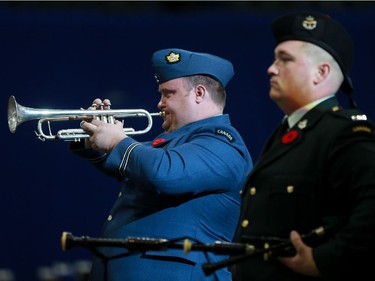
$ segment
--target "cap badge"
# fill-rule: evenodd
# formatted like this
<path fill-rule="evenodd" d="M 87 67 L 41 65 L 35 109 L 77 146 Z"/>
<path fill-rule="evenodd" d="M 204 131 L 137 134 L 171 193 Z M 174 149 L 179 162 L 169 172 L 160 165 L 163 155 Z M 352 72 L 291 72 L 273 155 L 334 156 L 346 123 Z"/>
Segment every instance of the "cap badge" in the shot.
<path fill-rule="evenodd" d="M 172 51 L 171 50 L 170 54 L 165 57 L 165 58 L 168 63 L 176 63 L 180 61 L 180 55 L 179 53 L 175 53 Z"/>
<path fill-rule="evenodd" d="M 305 29 L 310 30 L 312 30 L 316 28 L 317 24 L 317 21 L 313 18 L 315 17 L 309 16 L 308 15 L 302 23 L 302 25 Z"/>

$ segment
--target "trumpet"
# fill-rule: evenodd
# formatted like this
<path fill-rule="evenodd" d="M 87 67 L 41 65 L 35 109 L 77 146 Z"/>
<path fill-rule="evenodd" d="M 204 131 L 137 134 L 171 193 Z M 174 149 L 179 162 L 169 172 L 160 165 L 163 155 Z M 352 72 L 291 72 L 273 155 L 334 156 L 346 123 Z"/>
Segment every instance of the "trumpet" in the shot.
<path fill-rule="evenodd" d="M 154 116 L 164 117 L 165 112 L 151 113 L 143 109 L 121 109 L 115 110 L 111 109 L 103 110 L 87 110 L 81 109 L 77 110 L 61 109 L 48 109 L 32 108 L 23 106 L 18 103 L 13 95 L 9 97 L 8 104 L 8 122 L 9 130 L 13 133 L 15 133 L 17 128 L 21 123 L 32 120 L 39 120 L 38 122 L 36 134 L 39 139 L 43 141 L 45 140 L 58 139 L 68 141 L 80 141 L 80 139 L 89 138 L 90 136 L 82 128 L 58 130 L 54 135 L 52 132 L 50 123 L 52 122 L 78 120 L 90 120 L 97 119 L 109 123 L 113 123 L 118 118 L 139 117 L 143 117 L 147 119 L 147 125 L 144 129 L 136 130 L 133 128 L 124 128 L 124 132 L 129 135 L 134 135 L 145 134 L 151 130 Z M 47 122 L 48 129 L 48 133 L 43 132 L 43 124 Z"/>

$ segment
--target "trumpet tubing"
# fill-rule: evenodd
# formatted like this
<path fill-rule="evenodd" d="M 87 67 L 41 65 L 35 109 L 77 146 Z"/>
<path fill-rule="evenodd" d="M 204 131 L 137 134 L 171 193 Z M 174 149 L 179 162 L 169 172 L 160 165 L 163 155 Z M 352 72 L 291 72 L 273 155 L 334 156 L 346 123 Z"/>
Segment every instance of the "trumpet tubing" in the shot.
<path fill-rule="evenodd" d="M 59 109 L 45 109 L 26 107 L 18 104 L 14 96 L 10 96 L 8 103 L 8 122 L 9 130 L 13 133 L 15 133 L 18 126 L 27 121 L 34 120 L 38 120 L 38 130 L 36 133 L 39 139 L 43 140 L 50 139 L 60 139 L 68 141 L 78 141 L 78 140 L 90 137 L 84 130 L 80 128 L 66 129 L 60 130 L 55 134 L 51 133 L 50 123 L 53 122 L 79 120 L 88 120 L 97 119 L 109 123 L 114 123 L 114 119 L 120 119 L 134 117 L 143 117 L 147 119 L 147 127 L 141 130 L 136 130 L 132 128 L 124 128 L 124 132 L 129 135 L 145 134 L 151 130 L 153 123 L 152 117 L 156 116 L 163 117 L 164 113 L 163 112 L 151 113 L 143 109 L 119 109 L 115 110 L 111 109 L 105 110 L 85 110 L 81 109 L 77 110 Z M 43 130 L 43 124 L 48 123 L 49 132 L 45 133 Z"/>

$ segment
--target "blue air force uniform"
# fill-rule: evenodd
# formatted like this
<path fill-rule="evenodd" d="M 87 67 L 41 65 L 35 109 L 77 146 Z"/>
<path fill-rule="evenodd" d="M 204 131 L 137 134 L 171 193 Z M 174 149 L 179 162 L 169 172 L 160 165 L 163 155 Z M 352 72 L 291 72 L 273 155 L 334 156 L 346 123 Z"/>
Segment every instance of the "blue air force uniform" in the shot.
<path fill-rule="evenodd" d="M 159 238 L 170 240 L 188 238 L 193 242 L 210 243 L 217 241 L 232 241 L 238 220 L 240 200 L 240 191 L 252 166 L 252 161 L 245 144 L 237 130 L 231 126 L 229 116 L 223 114 L 188 124 L 178 130 L 160 135 L 152 141 L 144 143 L 138 142 L 132 138 L 124 138 L 109 155 L 96 155 L 96 152 L 76 150 L 77 153 L 90 158 L 97 167 L 109 175 L 121 180 L 122 184 L 120 193 L 103 228 L 102 237 L 124 239 L 131 237 Z M 97 256 L 94 261 L 89 281 L 107 280 L 112 281 L 151 281 L 166 280 L 170 281 L 187 280 L 195 281 L 202 280 L 231 280 L 231 274 L 226 268 L 210 276 L 205 276 L 201 267 L 203 263 L 221 260 L 223 256 L 211 253 L 206 254 L 196 250 L 184 255 L 183 249 L 151 250 L 136 252 L 114 247 L 100 249 L 101 253 L 110 258 L 105 261 Z M 160 71 L 158 77 L 162 82 L 176 75 L 184 76 L 189 71 L 191 76 L 201 65 L 194 67 L 190 70 L 170 72 L 169 68 Z M 188 61 L 191 54 L 183 50 L 173 49 L 156 53 L 162 55 L 183 55 Z M 213 68 L 211 72 L 219 72 Z"/>

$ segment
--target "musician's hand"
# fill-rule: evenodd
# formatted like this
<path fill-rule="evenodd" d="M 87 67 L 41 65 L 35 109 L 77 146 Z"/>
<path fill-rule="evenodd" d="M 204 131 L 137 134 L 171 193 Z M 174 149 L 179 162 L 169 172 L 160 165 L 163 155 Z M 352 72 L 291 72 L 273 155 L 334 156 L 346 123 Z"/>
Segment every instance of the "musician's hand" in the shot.
<path fill-rule="evenodd" d="M 308 246 L 303 242 L 301 237 L 298 232 L 292 231 L 290 234 L 290 239 L 296 251 L 296 255 L 292 257 L 279 257 L 280 262 L 287 266 L 295 272 L 306 275 L 310 276 L 319 277 L 320 273 L 317 267 L 313 258 L 312 252 L 312 248 Z"/>
<path fill-rule="evenodd" d="M 127 137 L 123 129 L 123 125 L 121 121 L 116 121 L 112 124 L 97 120 L 93 120 L 90 122 L 84 122 L 86 121 L 81 122 L 81 128 L 87 132 L 90 136 L 88 139 L 89 145 L 94 149 L 103 152 L 111 152 L 116 145 L 122 140 Z"/>
<path fill-rule="evenodd" d="M 92 105 L 86 109 L 91 110 L 105 110 L 110 109 L 111 103 L 109 99 L 104 99 L 103 102 L 100 98 L 96 98 L 92 103 Z M 84 140 L 84 144 L 85 148 L 95 148 L 93 147 L 92 147 L 89 137 Z M 93 119 L 84 120 L 84 121 L 89 122 L 93 121 L 91 120 Z M 81 128 L 84 129 L 82 126 L 83 122 L 81 124 Z"/>
<path fill-rule="evenodd" d="M 88 108 L 92 110 L 96 109 L 100 110 L 103 109 L 105 110 L 110 108 L 111 104 L 110 100 L 108 99 L 104 99 L 103 102 L 100 98 L 96 98 L 93 102 L 91 107 Z"/>

